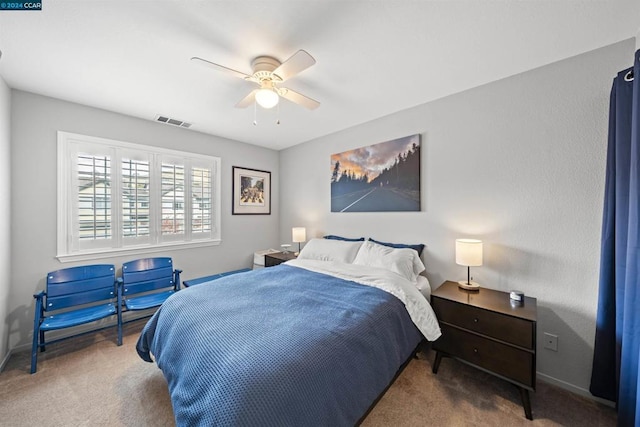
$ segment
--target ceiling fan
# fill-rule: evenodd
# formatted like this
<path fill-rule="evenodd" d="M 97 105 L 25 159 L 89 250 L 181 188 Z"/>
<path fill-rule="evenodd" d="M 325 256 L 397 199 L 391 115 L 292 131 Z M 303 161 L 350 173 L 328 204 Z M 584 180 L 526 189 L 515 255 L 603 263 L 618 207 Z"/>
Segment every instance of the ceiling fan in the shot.
<path fill-rule="evenodd" d="M 303 50 L 299 50 L 283 63 L 272 57 L 268 56 L 257 56 L 251 63 L 253 71 L 251 75 L 196 57 L 190 59 L 195 62 L 231 74 L 244 80 L 252 82 L 260 86 L 252 91 L 236 104 L 236 108 L 245 108 L 255 102 L 264 108 L 271 108 L 277 105 L 280 97 L 312 110 L 320 106 L 319 102 L 290 89 L 279 85 L 315 64 L 315 60 L 310 54 Z"/>

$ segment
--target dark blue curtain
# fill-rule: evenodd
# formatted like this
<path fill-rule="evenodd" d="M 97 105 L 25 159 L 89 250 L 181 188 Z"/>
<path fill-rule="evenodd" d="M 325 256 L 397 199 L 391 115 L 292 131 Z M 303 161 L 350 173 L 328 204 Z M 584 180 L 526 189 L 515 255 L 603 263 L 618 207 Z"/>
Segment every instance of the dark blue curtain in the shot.
<path fill-rule="evenodd" d="M 640 425 L 640 401 L 638 391 L 640 380 L 638 373 L 640 354 L 640 232 L 639 224 L 640 202 L 640 84 L 637 79 L 640 75 L 640 50 L 635 53 L 634 66 L 619 73 L 614 80 L 611 92 L 604 209 L 602 233 L 598 307 L 593 365 L 590 390 L 593 395 L 617 402 L 618 416 L 618 426 Z"/>

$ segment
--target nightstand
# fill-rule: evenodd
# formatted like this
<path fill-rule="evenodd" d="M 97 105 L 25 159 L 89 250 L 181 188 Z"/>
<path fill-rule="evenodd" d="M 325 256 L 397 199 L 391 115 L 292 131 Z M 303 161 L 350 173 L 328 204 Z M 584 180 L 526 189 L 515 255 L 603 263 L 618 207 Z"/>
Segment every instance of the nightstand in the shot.
<path fill-rule="evenodd" d="M 432 343 L 437 356 L 433 366 L 433 374 L 437 373 L 442 357 L 449 356 L 510 382 L 518 387 L 527 420 L 532 418 L 529 391 L 535 391 L 536 381 L 536 337 L 537 307 L 535 298 L 525 297 L 524 304 L 518 305 L 511 302 L 509 293 L 483 288 L 476 291 L 468 291 L 459 288 L 456 282 L 447 281 L 432 293 L 431 304 L 441 326 L 442 336 Z"/>
<path fill-rule="evenodd" d="M 280 252 L 275 253 L 267 254 L 265 256 L 265 267 L 269 267 L 278 265 L 284 262 L 297 258 L 294 252 L 286 252 L 288 253 Z"/>

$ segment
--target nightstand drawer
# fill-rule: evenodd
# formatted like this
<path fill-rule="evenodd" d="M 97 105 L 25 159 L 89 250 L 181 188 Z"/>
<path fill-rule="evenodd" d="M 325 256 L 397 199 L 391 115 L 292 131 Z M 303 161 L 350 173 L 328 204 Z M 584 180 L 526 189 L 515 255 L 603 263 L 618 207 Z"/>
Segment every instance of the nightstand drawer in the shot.
<path fill-rule="evenodd" d="M 442 322 L 447 323 L 504 341 L 522 347 L 529 349 L 534 349 L 534 328 L 532 322 L 522 319 L 451 301 L 440 298 L 432 298 L 432 305 L 437 318 Z"/>
<path fill-rule="evenodd" d="M 529 387 L 535 387 L 533 370 L 534 362 L 532 353 L 463 331 L 454 327 L 441 323 L 442 336 L 433 343 L 434 349 L 462 359 L 479 367 L 483 368 Z"/>
<path fill-rule="evenodd" d="M 278 265 L 284 261 L 268 256 L 265 256 L 265 267 L 270 267 Z"/>

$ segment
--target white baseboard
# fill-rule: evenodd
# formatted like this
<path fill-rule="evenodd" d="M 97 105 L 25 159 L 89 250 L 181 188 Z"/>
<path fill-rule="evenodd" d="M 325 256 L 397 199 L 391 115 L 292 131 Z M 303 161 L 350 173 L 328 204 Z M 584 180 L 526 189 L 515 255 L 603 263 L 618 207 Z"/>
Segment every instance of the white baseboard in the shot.
<path fill-rule="evenodd" d="M 555 378 L 537 371 L 537 379 L 556 386 L 563 389 L 574 393 L 584 397 L 588 398 L 597 402 L 611 407 L 615 407 L 615 402 L 600 398 L 593 395 L 586 389 L 582 388 L 561 380 Z"/>
<path fill-rule="evenodd" d="M 8 362 L 12 354 L 13 353 L 11 349 L 7 352 L 7 353 L 4 358 L 0 364 L 0 374 L 4 369 L 4 368 Z"/>
<path fill-rule="evenodd" d="M 32 347 L 32 345 L 30 344 L 20 344 L 22 345 L 18 345 L 11 350 L 10 351 L 10 355 L 14 353 L 18 353 L 24 351 L 30 351 Z M 4 368 L 4 365 L 1 367 Z"/>

